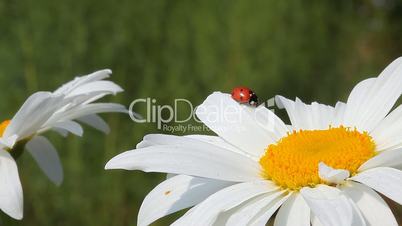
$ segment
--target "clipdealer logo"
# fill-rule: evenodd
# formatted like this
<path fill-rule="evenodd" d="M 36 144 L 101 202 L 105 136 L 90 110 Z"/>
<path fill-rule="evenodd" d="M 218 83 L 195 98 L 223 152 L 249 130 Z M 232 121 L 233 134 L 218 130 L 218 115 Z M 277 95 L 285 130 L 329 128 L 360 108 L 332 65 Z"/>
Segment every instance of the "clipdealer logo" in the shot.
<path fill-rule="evenodd" d="M 184 123 L 188 122 L 192 119 L 198 123 L 202 123 L 195 115 L 195 109 L 193 105 L 189 100 L 180 98 L 181 99 L 175 99 L 173 106 L 169 105 L 158 105 L 156 99 L 147 97 L 149 98 L 145 98 L 137 99 L 132 102 L 129 107 L 129 113 L 130 117 L 134 122 L 141 123 L 156 123 L 158 129 L 162 129 L 162 125 L 164 124 L 173 122 L 178 123 Z M 146 114 L 145 118 L 140 118 L 135 114 L 133 108 L 139 105 L 146 108 Z M 179 105 L 186 107 L 188 107 L 190 114 L 183 117 L 179 117 L 178 110 Z"/>
<path fill-rule="evenodd" d="M 155 123 L 158 129 L 166 132 L 177 133 L 209 131 L 210 130 L 205 124 L 210 125 L 214 125 L 214 131 L 226 129 L 232 129 L 241 130 L 245 128 L 238 125 L 248 120 L 253 120 L 264 129 L 273 131 L 275 126 L 275 115 L 269 111 L 274 111 L 273 107 L 275 106 L 274 98 L 269 99 L 256 107 L 240 104 L 239 107 L 228 104 L 222 101 L 213 105 L 202 105 L 195 107 L 190 100 L 180 98 L 174 100 L 173 105 L 160 105 L 155 98 L 146 97 L 132 101 L 129 107 L 129 115 L 132 120 L 137 123 Z M 138 108 L 145 108 L 146 113 L 144 117 L 139 116 L 134 109 L 138 110 Z M 232 126 L 223 126 L 222 122 L 232 124 Z M 242 133 L 247 131 L 238 131 Z M 203 123 L 199 118 L 203 119 Z"/>

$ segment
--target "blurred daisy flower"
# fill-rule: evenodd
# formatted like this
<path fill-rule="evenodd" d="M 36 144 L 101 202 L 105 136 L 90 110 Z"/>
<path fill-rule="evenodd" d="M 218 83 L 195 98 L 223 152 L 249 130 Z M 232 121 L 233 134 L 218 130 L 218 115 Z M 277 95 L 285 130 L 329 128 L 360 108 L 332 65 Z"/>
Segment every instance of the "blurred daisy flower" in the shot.
<path fill-rule="evenodd" d="M 292 125 L 287 125 L 271 111 L 262 106 L 255 108 L 238 104 L 227 94 L 216 92 L 210 95 L 197 109 L 196 115 L 219 136 L 192 135 L 183 137 L 167 135 L 147 135 L 137 146 L 137 150 L 125 152 L 115 157 L 107 163 L 106 169 L 141 170 L 147 172 L 159 172 L 175 174 L 164 181 L 148 194 L 140 209 L 138 217 L 138 226 L 148 225 L 160 218 L 177 211 L 192 207 L 187 213 L 172 224 L 185 226 L 198 225 L 243 225 L 264 226 L 276 212 L 274 226 L 303 226 L 314 225 L 335 226 L 398 225 L 393 214 L 379 193 L 402 205 L 402 171 L 396 169 L 402 165 L 402 105 L 391 111 L 402 90 L 402 58 L 398 58 L 387 67 L 378 77 L 366 79 L 355 86 L 346 103 L 338 102 L 335 107 L 316 103 L 306 104 L 298 99 L 293 101 L 280 96 L 275 97 L 277 105 L 286 109 Z"/>
<path fill-rule="evenodd" d="M 54 147 L 42 134 L 50 130 L 54 130 L 64 136 L 70 133 L 80 136 L 83 134 L 83 129 L 78 122 L 86 124 L 106 133 L 109 132 L 109 128 L 105 121 L 97 115 L 98 113 L 111 112 L 128 112 L 123 105 L 112 103 L 92 103 L 108 94 L 115 94 L 123 91 L 121 87 L 110 81 L 105 81 L 111 74 L 111 70 L 101 70 L 85 76 L 79 77 L 65 84 L 54 92 L 36 92 L 29 97 L 11 120 L 6 120 L 0 124 L 0 206 L 1 210 L 10 216 L 16 219 L 22 219 L 23 215 L 23 194 L 16 163 L 16 159 L 22 154 L 25 149 L 29 152 L 38 164 L 41 169 L 49 178 L 53 182 L 58 185 L 63 181 L 63 172 L 59 157 Z"/>

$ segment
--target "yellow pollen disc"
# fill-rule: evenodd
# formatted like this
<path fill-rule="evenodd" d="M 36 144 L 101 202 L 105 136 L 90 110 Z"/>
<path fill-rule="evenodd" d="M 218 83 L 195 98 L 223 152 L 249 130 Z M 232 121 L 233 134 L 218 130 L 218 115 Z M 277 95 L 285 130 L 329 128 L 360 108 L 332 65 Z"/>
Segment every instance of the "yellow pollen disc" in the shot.
<path fill-rule="evenodd" d="M 342 126 L 337 128 L 330 128 L 326 130 L 317 130 L 295 131 L 274 144 L 269 145 L 264 155 L 259 161 L 262 167 L 264 177 L 273 181 L 281 187 L 293 190 L 298 190 L 303 187 L 308 186 L 312 187 L 316 185 L 326 183 L 320 179 L 318 172 L 318 164 L 322 162 L 336 169 L 344 169 L 349 171 L 352 176 L 363 163 L 375 155 L 375 144 L 370 136 L 365 132 L 362 133 Z"/>
<path fill-rule="evenodd" d="M 0 137 L 2 137 L 4 133 L 4 132 L 9 124 L 10 124 L 11 120 L 6 120 L 1 123 L 0 124 Z"/>

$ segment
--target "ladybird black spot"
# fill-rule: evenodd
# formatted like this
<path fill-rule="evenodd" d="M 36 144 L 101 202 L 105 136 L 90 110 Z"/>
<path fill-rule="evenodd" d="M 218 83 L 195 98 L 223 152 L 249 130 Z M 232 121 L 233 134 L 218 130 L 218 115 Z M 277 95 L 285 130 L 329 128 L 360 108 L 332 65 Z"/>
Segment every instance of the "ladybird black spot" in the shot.
<path fill-rule="evenodd" d="M 243 100 L 243 96 L 240 96 L 240 100 Z"/>
<path fill-rule="evenodd" d="M 240 91 L 243 91 L 243 89 L 240 89 Z"/>

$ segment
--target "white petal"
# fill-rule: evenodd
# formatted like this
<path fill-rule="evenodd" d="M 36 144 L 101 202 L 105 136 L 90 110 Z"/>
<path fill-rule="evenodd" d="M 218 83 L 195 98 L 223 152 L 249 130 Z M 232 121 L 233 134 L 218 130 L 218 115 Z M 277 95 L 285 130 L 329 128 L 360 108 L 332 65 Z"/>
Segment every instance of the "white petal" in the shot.
<path fill-rule="evenodd" d="M 45 125 L 46 127 L 50 127 L 55 123 L 60 122 L 58 121 L 73 120 L 88 115 L 96 114 L 100 113 L 113 112 L 127 113 L 125 106 L 119 104 L 111 103 L 92 103 L 94 104 L 81 105 L 77 106 L 74 108 L 67 111 L 65 111 L 59 112 L 55 114 L 47 121 Z"/>
<path fill-rule="evenodd" d="M 113 82 L 109 81 L 96 81 L 94 82 L 88 83 L 80 86 L 68 93 L 67 96 L 68 97 L 91 93 L 110 93 L 115 94 L 124 90 L 119 86 Z"/>
<path fill-rule="evenodd" d="M 267 193 L 257 197 L 252 200 L 248 202 L 243 203 L 239 209 L 238 209 L 230 216 L 228 218 L 226 225 L 230 226 L 253 225 L 257 225 L 263 221 L 264 226 L 267 222 L 281 205 L 288 196 L 284 194 L 284 191 L 279 190 L 273 192 Z"/>
<path fill-rule="evenodd" d="M 398 58 L 385 68 L 383 72 L 374 80 L 370 80 L 363 83 L 359 83 L 350 96 L 347 103 L 348 106 L 345 113 L 346 126 L 356 126 L 358 129 L 366 131 L 371 131 L 388 113 L 394 105 L 401 93 L 402 81 L 402 58 Z"/>
<path fill-rule="evenodd" d="M 271 192 L 279 189 L 277 186 L 270 182 L 266 181 L 254 181 L 250 182 L 240 183 L 226 188 L 219 191 L 212 195 L 207 199 L 198 205 L 196 207 L 192 213 L 182 217 L 179 225 L 188 225 L 197 226 L 212 225 L 215 221 L 220 213 L 227 211 L 257 196 L 262 194 Z"/>
<path fill-rule="evenodd" d="M 236 225 L 265 226 L 269 220 L 275 213 L 284 202 L 290 197 L 291 193 L 285 195 L 285 191 L 279 191 L 275 192 L 271 192 L 257 197 L 250 201 L 244 203 L 239 207 L 234 208 L 227 212 L 228 215 L 233 211 L 234 215 L 229 217 L 227 221 L 226 219 L 225 225 L 229 226 Z M 220 226 L 219 224 L 215 224 L 216 226 Z M 243 223 L 247 221 L 249 223 Z"/>
<path fill-rule="evenodd" d="M 0 150 L 0 185 L 1 183 L 0 190 L 0 209 L 4 212 L 11 217 L 19 220 L 23 218 L 23 195 L 21 183 L 19 178 L 18 171 L 16 163 L 9 153 L 3 150 Z"/>
<path fill-rule="evenodd" d="M 0 149 L 7 148 L 12 148 L 14 146 L 18 139 L 18 135 L 11 135 L 13 136 L 4 137 L 0 137 Z"/>
<path fill-rule="evenodd" d="M 232 183 L 221 181 L 194 177 L 183 175 L 177 175 L 163 182 L 156 187 L 147 195 L 142 204 L 138 216 L 138 226 L 144 226 L 148 225 L 160 218 L 183 209 L 193 206 L 201 202 L 209 196 L 218 191 L 232 184 Z"/>
<path fill-rule="evenodd" d="M 376 226 L 381 225 L 394 226 L 398 225 L 396 220 L 392 212 L 384 200 L 375 192 L 371 189 L 364 185 L 358 183 L 350 182 L 349 186 L 343 186 L 342 189 L 343 192 L 354 201 L 360 210 L 366 221 L 368 226 Z"/>
<path fill-rule="evenodd" d="M 84 131 L 80 124 L 79 124 L 76 122 L 69 120 L 68 121 L 64 121 L 56 123 L 52 126 L 56 129 L 59 129 L 64 130 L 78 136 L 82 136 Z"/>
<path fill-rule="evenodd" d="M 63 96 L 55 96 L 50 93 L 46 92 L 37 92 L 29 97 L 20 109 L 15 115 L 6 129 L 3 136 L 8 137 L 14 135 L 18 135 L 19 138 L 22 139 L 33 134 L 42 127 L 42 126 L 56 110 L 60 107 L 62 100 Z"/>
<path fill-rule="evenodd" d="M 310 105 L 304 103 L 299 99 L 297 97 L 295 102 L 286 98 L 278 95 L 279 96 L 274 97 L 279 108 L 285 108 L 290 119 L 293 127 L 297 130 L 302 129 L 308 130 L 317 129 L 328 129 L 328 128 L 334 120 L 335 116 L 335 110 L 333 107 L 315 102 Z"/>
<path fill-rule="evenodd" d="M 57 133 L 61 136 L 65 138 L 66 137 L 68 136 L 69 132 L 63 129 L 56 128 L 52 128 L 51 130 Z"/>
<path fill-rule="evenodd" d="M 282 137 L 286 136 L 289 131 L 288 128 L 280 118 L 274 114 L 274 112 L 262 105 L 259 106 L 255 108 L 253 108 L 243 106 L 244 111 L 248 111 L 250 116 L 254 117 L 258 125 L 262 128 L 276 141 L 280 140 Z"/>
<path fill-rule="evenodd" d="M 171 224 L 169 225 L 172 226 L 189 226 L 191 222 L 187 222 L 189 218 L 190 215 L 193 214 L 193 213 L 196 209 L 199 204 L 191 208 L 181 217 Z"/>
<path fill-rule="evenodd" d="M 341 102 L 337 102 L 335 106 L 335 114 L 333 119 L 331 123 L 332 126 L 337 127 L 341 125 L 342 125 L 344 118 L 345 111 L 347 106 L 345 103 Z"/>
<path fill-rule="evenodd" d="M 275 221 L 274 226 L 310 226 L 310 209 L 304 200 L 302 196 L 298 193 L 294 193 L 282 206 L 279 211 L 275 219 Z"/>
<path fill-rule="evenodd" d="M 311 212 L 310 216 L 311 214 L 311 225 L 314 226 L 322 226 L 322 225 L 318 218 Z"/>
<path fill-rule="evenodd" d="M 4 132 L 3 136 L 6 137 L 16 134 L 26 125 L 24 125 L 27 118 L 29 116 L 34 112 L 35 112 L 39 105 L 44 102 L 50 99 L 51 99 L 51 93 L 47 92 L 37 92 L 28 97 L 28 98 L 21 107 L 17 113 L 16 113 Z"/>
<path fill-rule="evenodd" d="M 287 131 L 286 125 L 276 116 L 270 111 L 265 111 L 263 112 L 252 107 L 239 104 L 231 98 L 229 94 L 225 94 L 216 92 L 209 96 L 201 105 L 197 107 L 196 112 L 197 117 L 206 125 L 226 141 L 246 152 L 257 157 L 263 154 L 268 145 L 276 141 L 277 137 L 281 137 L 285 135 L 284 131 Z M 269 114 L 265 117 L 261 116 L 260 114 Z M 263 119 L 264 122 L 260 122 L 256 119 Z"/>
<path fill-rule="evenodd" d="M 192 144 L 192 142 L 197 142 L 198 144 L 201 140 L 196 140 L 191 137 L 187 136 L 181 136 L 162 134 L 149 134 L 144 136 L 142 141 L 136 146 L 137 149 L 151 146 L 162 145 L 167 145 L 184 144 L 188 145 L 190 147 Z"/>
<path fill-rule="evenodd" d="M 110 132 L 110 129 L 107 123 L 99 116 L 95 114 L 91 114 L 93 115 L 88 115 L 78 118 L 77 117 L 77 121 L 84 123 L 98 130 L 107 134 Z"/>
<path fill-rule="evenodd" d="M 106 69 L 102 70 L 96 71 L 88 75 L 77 77 L 73 80 L 65 84 L 59 88 L 55 91 L 52 93 L 59 94 L 67 94 L 75 89 L 80 86 L 91 82 L 102 80 L 109 77 L 112 73 L 112 71 L 108 69 Z"/>
<path fill-rule="evenodd" d="M 179 143 L 188 142 L 190 141 L 189 145 L 191 145 L 191 140 L 187 138 L 193 139 L 211 144 L 240 154 L 245 155 L 251 158 L 255 158 L 253 159 L 257 161 L 259 159 L 246 153 L 217 136 L 199 135 L 188 135 L 184 137 L 180 136 L 161 134 L 149 134 L 144 136 L 143 140 L 137 144 L 136 148 L 143 148 L 155 145 L 173 145 Z"/>
<path fill-rule="evenodd" d="M 304 199 L 314 214 L 319 220 L 323 226 L 352 226 L 365 225 L 365 223 L 357 209 L 354 205 L 349 199 L 349 198 L 342 194 L 340 190 L 336 188 L 324 185 L 320 185 L 314 188 L 305 187 L 300 191 Z"/>
<path fill-rule="evenodd" d="M 152 146 L 158 145 L 160 144 L 156 144 L 151 141 L 146 140 L 142 140 L 141 142 L 136 145 L 136 149 L 140 149 Z"/>
<path fill-rule="evenodd" d="M 295 102 L 282 96 L 278 95 L 276 96 L 275 97 L 275 101 L 278 107 L 278 108 L 282 109 L 285 108 L 291 122 L 291 124 L 295 129 L 299 129 L 300 125 L 300 120 L 298 117 L 298 115 L 295 108 Z"/>
<path fill-rule="evenodd" d="M 313 124 L 313 128 L 318 129 L 328 129 L 335 116 L 335 109 L 331 106 L 322 104 L 315 102 L 314 102 L 310 105 L 312 113 L 310 116 L 312 118 Z"/>
<path fill-rule="evenodd" d="M 380 151 L 398 148 L 401 147 L 402 143 L 402 104 L 394 110 L 378 124 L 370 134 L 373 138 L 376 144 L 376 148 Z"/>
<path fill-rule="evenodd" d="M 364 163 L 359 167 L 359 171 L 362 171 L 381 166 L 384 167 L 396 167 L 402 164 L 402 149 L 397 149 L 395 150 L 385 151 L 380 153 L 367 161 Z"/>
<path fill-rule="evenodd" d="M 188 139 L 189 143 L 178 143 L 174 145 L 170 145 L 152 146 L 132 151 L 128 151 L 118 155 L 112 159 L 106 164 L 105 169 L 111 169 L 141 170 L 147 172 L 159 172 L 181 174 L 231 181 L 247 181 L 260 179 L 260 167 L 259 163 L 237 153 L 209 144 L 192 139 L 183 137 L 183 142 Z"/>
<path fill-rule="evenodd" d="M 51 181 L 57 185 L 61 184 L 63 180 L 63 171 L 59 156 L 56 149 L 54 147 L 45 137 L 40 136 L 36 136 L 31 140 L 27 143 L 26 147 L 28 151 L 32 156 L 37 163 L 40 168 L 47 176 Z"/>
<path fill-rule="evenodd" d="M 83 99 L 82 105 L 84 105 L 92 103 L 102 98 L 107 95 L 112 94 L 109 92 L 110 93 L 94 92 L 96 93 L 92 93 L 83 95 L 83 96 L 87 96 L 87 98 L 83 98 L 82 101 Z M 79 97 L 77 96 L 73 98 Z"/>
<path fill-rule="evenodd" d="M 356 204 L 350 197 L 347 197 L 349 202 L 353 209 L 353 220 L 352 225 L 355 226 L 365 226 L 367 225 L 366 221 L 357 205 Z"/>
<path fill-rule="evenodd" d="M 396 169 L 385 167 L 379 167 L 363 171 L 350 179 L 364 184 L 368 186 L 381 193 L 389 198 L 402 205 L 402 171 Z"/>
<path fill-rule="evenodd" d="M 230 217 L 240 209 L 241 209 L 242 206 L 247 205 L 247 203 L 251 202 L 252 199 L 245 202 L 240 205 L 233 208 L 227 211 L 223 212 L 218 215 L 216 219 L 211 226 L 229 226 L 229 224 L 227 222 L 229 217 Z M 254 199 L 256 199 L 260 196 L 258 196 Z"/>
<path fill-rule="evenodd" d="M 357 114 L 364 111 L 364 107 L 362 103 L 366 101 L 366 97 L 369 93 L 371 87 L 375 84 L 376 78 L 370 78 L 362 81 L 357 84 L 352 90 L 348 98 L 345 110 L 342 124 L 348 126 L 353 127 L 357 126 L 357 123 L 361 115 Z M 364 128 L 362 128 L 358 127 L 358 129 L 364 130 Z"/>
<path fill-rule="evenodd" d="M 249 155 L 245 152 L 232 145 L 224 140 L 218 136 L 199 135 L 187 135 L 186 137 L 198 140 L 209 143 L 222 148 L 241 154 L 251 157 L 254 157 L 250 155 Z"/>
<path fill-rule="evenodd" d="M 89 104 L 111 93 L 99 92 L 95 92 L 93 93 L 83 94 L 74 96 L 66 97 L 63 100 L 66 105 L 64 108 L 59 109 L 59 112 L 69 110 L 78 106 Z"/>
<path fill-rule="evenodd" d="M 308 106 L 309 105 L 303 103 L 300 99 L 296 97 L 295 104 L 295 111 L 297 115 L 298 118 L 299 116 L 299 126 L 295 125 L 293 125 L 299 129 L 314 129 L 313 119 L 311 116 L 313 115 L 312 108 Z"/>
<path fill-rule="evenodd" d="M 284 196 L 277 200 L 278 201 L 267 206 L 266 207 L 265 211 L 261 212 L 254 220 L 253 218 L 253 222 L 251 222 L 250 226 L 265 226 L 269 220 L 278 208 L 290 197 L 291 193 L 287 194 L 289 195 Z"/>
<path fill-rule="evenodd" d="M 330 183 L 334 184 L 338 184 L 342 183 L 350 176 L 350 172 L 348 170 L 340 169 L 335 169 L 329 166 L 322 162 L 320 162 L 318 168 L 319 166 L 319 177 L 323 180 Z"/>
<path fill-rule="evenodd" d="M 79 118 L 83 116 L 94 114 L 110 112 L 114 112 L 127 113 L 127 110 L 124 105 L 112 103 L 92 103 L 94 104 L 89 104 L 78 107 L 80 108 L 73 109 L 75 110 L 67 113 L 69 114 L 66 115 L 68 119 L 74 119 Z"/>

